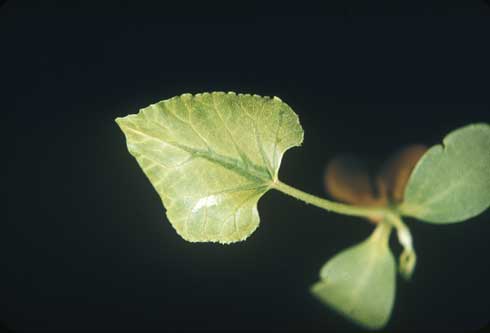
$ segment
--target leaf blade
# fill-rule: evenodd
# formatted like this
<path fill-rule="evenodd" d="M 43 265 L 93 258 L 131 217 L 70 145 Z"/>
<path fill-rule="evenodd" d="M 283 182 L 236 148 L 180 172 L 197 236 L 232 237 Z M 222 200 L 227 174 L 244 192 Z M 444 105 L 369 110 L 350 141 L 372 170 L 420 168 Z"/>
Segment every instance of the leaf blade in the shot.
<path fill-rule="evenodd" d="M 186 94 L 162 101 L 143 109 L 139 113 L 115 119 L 126 137 L 129 152 L 133 155 L 161 198 L 167 210 L 167 217 L 180 236 L 191 242 L 212 242 L 229 243 L 244 240 L 257 228 L 259 221 L 257 202 L 277 177 L 281 159 L 287 149 L 300 145 L 303 139 L 303 132 L 297 116 L 291 108 L 279 99 L 231 93 L 214 92 L 192 95 Z"/>
<path fill-rule="evenodd" d="M 485 123 L 479 123 L 470 125 L 457 129 L 446 136 L 443 141 L 443 145 L 437 145 L 430 148 L 418 162 L 409 179 L 404 196 L 404 201 L 399 208 L 404 215 L 412 216 L 429 223 L 453 223 L 460 222 L 477 215 L 487 209 L 490 205 L 490 125 Z"/>

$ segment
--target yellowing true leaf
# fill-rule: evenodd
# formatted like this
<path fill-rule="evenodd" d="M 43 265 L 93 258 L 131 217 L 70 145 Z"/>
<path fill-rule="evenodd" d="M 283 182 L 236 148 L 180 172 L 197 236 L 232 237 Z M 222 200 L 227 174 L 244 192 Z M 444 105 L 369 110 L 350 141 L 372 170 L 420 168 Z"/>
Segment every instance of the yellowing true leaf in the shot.
<path fill-rule="evenodd" d="M 194 95 L 186 94 L 159 102 L 141 110 L 138 114 L 115 119 L 127 138 L 128 151 L 133 155 L 160 196 L 167 211 L 167 217 L 180 236 L 189 241 L 229 243 L 244 240 L 257 228 L 259 221 L 257 202 L 277 178 L 282 156 L 288 148 L 300 145 L 303 139 L 303 132 L 297 116 L 291 108 L 277 97 L 272 98 L 232 93 L 215 92 Z"/>

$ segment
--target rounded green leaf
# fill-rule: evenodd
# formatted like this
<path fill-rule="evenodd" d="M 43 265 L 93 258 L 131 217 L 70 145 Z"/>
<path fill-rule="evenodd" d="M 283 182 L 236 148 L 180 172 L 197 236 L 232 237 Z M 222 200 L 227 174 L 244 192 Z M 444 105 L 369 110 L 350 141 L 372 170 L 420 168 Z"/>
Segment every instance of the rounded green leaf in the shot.
<path fill-rule="evenodd" d="M 490 125 L 483 123 L 465 126 L 452 132 L 444 138 L 443 145 L 437 145 L 430 148 L 418 162 L 409 179 L 404 196 L 404 201 L 400 208 L 401 212 L 406 215 L 418 218 L 424 221 L 435 223 L 451 223 L 463 221 L 482 212 L 490 206 Z"/>
<path fill-rule="evenodd" d="M 297 116 L 289 106 L 276 97 L 272 98 L 232 93 L 214 92 L 194 95 L 186 94 L 162 101 L 143 109 L 137 114 L 115 119 L 126 137 L 129 152 L 133 155 L 160 196 L 167 211 L 167 217 L 179 235 L 190 242 L 213 242 L 228 243 L 244 240 L 256 229 L 259 223 L 257 204 L 259 199 L 269 188 L 271 183 L 277 180 L 277 176 L 283 154 L 288 148 L 301 145 L 303 138 L 303 132 Z"/>
<path fill-rule="evenodd" d="M 356 323 L 368 329 L 378 329 L 384 327 L 390 317 L 394 302 L 396 278 L 396 265 L 395 260 L 388 246 L 388 239 L 391 227 L 385 223 L 380 223 L 373 234 L 365 241 L 341 252 L 335 256 L 324 265 L 320 273 L 321 281 L 313 285 L 311 289 L 312 293 L 324 303 Z"/>

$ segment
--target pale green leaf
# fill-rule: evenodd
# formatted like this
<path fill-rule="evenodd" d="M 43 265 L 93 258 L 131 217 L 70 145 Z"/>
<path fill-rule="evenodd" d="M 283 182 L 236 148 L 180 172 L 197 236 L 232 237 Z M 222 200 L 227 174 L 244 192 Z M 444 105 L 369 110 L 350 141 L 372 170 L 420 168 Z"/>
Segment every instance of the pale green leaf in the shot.
<path fill-rule="evenodd" d="M 443 145 L 437 145 L 430 148 L 418 162 L 409 179 L 408 184 L 405 190 L 404 201 L 400 208 L 402 213 L 431 223 L 451 223 L 463 221 L 482 212 L 490 206 L 490 125 L 483 123 L 465 126 L 452 132 L 444 138 Z"/>
<path fill-rule="evenodd" d="M 128 151 L 134 156 L 163 201 L 168 219 L 179 234 L 188 241 L 229 243 L 244 240 L 257 228 L 259 221 L 257 202 L 276 179 L 283 154 L 288 148 L 300 145 L 303 139 L 303 132 L 297 116 L 291 108 L 277 97 L 272 98 L 232 93 L 214 92 L 194 95 L 186 94 L 159 102 L 141 110 L 138 114 L 115 119 L 127 138 Z"/>
<path fill-rule="evenodd" d="M 334 309 L 349 319 L 366 328 L 373 329 L 380 329 L 386 324 L 390 317 L 394 302 L 396 278 L 396 267 L 395 260 L 388 246 L 388 240 L 391 226 L 380 222 L 373 234 L 365 241 L 341 252 L 335 256 L 324 265 L 320 273 L 320 281 L 313 285 L 311 289 L 312 293 L 328 306 Z"/>

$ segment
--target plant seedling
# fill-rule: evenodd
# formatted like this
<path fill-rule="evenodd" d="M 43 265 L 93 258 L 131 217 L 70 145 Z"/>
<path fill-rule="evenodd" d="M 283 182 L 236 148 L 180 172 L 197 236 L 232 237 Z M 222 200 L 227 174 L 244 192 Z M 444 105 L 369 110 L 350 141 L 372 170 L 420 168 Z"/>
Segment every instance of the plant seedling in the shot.
<path fill-rule="evenodd" d="M 462 222 L 483 212 L 490 204 L 490 125 L 486 123 L 471 124 L 447 134 L 442 145 L 436 145 L 428 149 L 422 146 L 409 146 L 387 161 L 373 182 L 355 158 L 344 156 L 333 161 L 326 170 L 326 189 L 337 202 L 314 196 L 281 182 L 278 175 L 283 154 L 291 147 L 300 146 L 303 140 L 303 130 L 294 111 L 277 97 L 269 98 L 256 95 L 215 92 L 192 95 L 185 94 L 153 104 L 139 112 L 116 120 L 126 137 L 128 150 L 133 155 L 161 198 L 169 221 L 181 237 L 190 242 L 215 242 L 227 244 L 244 240 L 253 233 L 259 224 L 258 201 L 267 191 L 274 189 L 331 212 L 365 218 L 376 225 L 372 234 L 364 241 L 341 252 L 328 261 L 320 271 L 320 280 L 311 287 L 311 292 L 323 302 L 356 323 L 368 329 L 381 329 L 390 318 L 395 296 L 396 262 L 387 243 L 393 228 L 403 249 L 398 262 L 398 271 L 407 279 L 413 274 L 416 258 L 409 230 L 402 220 L 403 216 L 415 218 L 423 222 L 438 224 Z"/>

